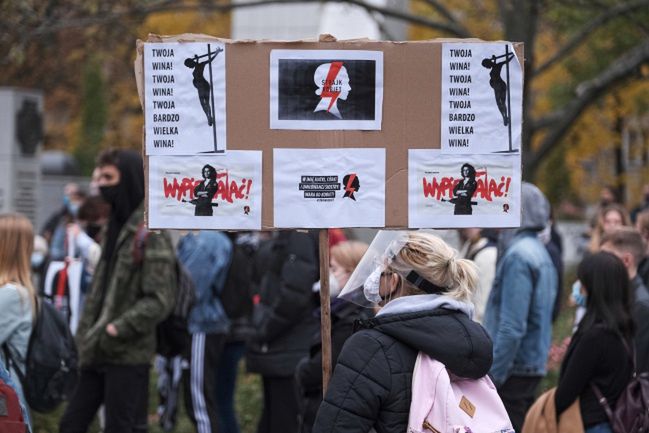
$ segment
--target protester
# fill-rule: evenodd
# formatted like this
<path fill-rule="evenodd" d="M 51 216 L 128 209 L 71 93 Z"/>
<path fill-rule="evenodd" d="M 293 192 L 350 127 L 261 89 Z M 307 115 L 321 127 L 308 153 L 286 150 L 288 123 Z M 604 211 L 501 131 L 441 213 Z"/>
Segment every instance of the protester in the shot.
<path fill-rule="evenodd" d="M 560 376 L 555 396 L 556 411 L 559 416 L 578 399 L 585 433 L 613 433 L 605 411 L 593 390 L 593 386 L 597 387 L 612 407 L 631 379 L 633 371 L 632 352 L 634 326 L 631 314 L 631 290 L 625 267 L 621 260 L 612 254 L 605 252 L 600 252 L 585 258 L 579 267 L 577 272 L 583 294 L 586 298 L 586 313 L 571 341 L 561 368 Z"/>
<path fill-rule="evenodd" d="M 499 236 L 499 246 L 503 252 L 497 266 L 496 275 L 485 312 L 485 326 L 493 341 L 493 364 L 490 373 L 506 408 L 515 430 L 520 431 L 525 415 L 535 398 L 536 389 L 546 372 L 546 362 L 551 343 L 552 325 L 552 313 L 557 290 L 557 275 L 551 259 L 546 249 L 538 237 L 538 233 L 546 227 L 549 221 L 549 203 L 541 191 L 534 185 L 524 182 L 522 186 L 522 207 L 523 211 L 520 229 L 502 230 Z"/>
<path fill-rule="evenodd" d="M 334 366 L 345 341 L 352 335 L 354 323 L 357 319 L 365 319 L 371 317 L 372 309 L 364 308 L 337 297 L 361 259 L 367 250 L 368 245 L 358 241 L 343 241 L 333 246 L 330 250 L 331 342 L 332 365 Z M 309 356 L 302 359 L 296 368 L 296 379 L 300 393 L 299 398 L 301 403 L 300 412 L 300 433 L 311 433 L 318 408 L 322 400 L 322 356 L 321 335 L 319 331 L 312 340 Z M 316 309 L 314 313 L 319 319 L 320 310 Z"/>
<path fill-rule="evenodd" d="M 637 264 L 644 258 L 645 245 L 639 233 L 632 228 L 624 227 L 606 235 L 602 241 L 601 250 L 611 253 L 620 258 L 627 270 L 627 275 L 630 283 L 633 296 L 632 309 L 633 317 L 636 326 L 635 343 L 637 366 L 637 373 L 649 371 L 649 292 L 637 273 Z"/>
<path fill-rule="evenodd" d="M 482 323 L 487 302 L 495 274 L 497 255 L 497 247 L 496 242 L 484 235 L 485 230 L 477 228 L 463 228 L 458 231 L 463 244 L 460 250 L 460 256 L 474 262 L 478 268 L 479 286 L 476 291 L 473 298 L 473 302 L 475 310 L 474 314 L 474 318 L 477 322 Z"/>
<path fill-rule="evenodd" d="M 32 323 L 35 316 L 35 293 L 31 278 L 31 257 L 34 240 L 34 235 L 32 225 L 26 217 L 18 214 L 0 214 L 0 359 L 1 363 L 10 371 L 12 382 L 23 406 L 27 406 L 17 370 L 24 374 L 28 344 L 32 329 Z M 25 412 L 27 424 L 29 424 L 29 415 Z"/>
<path fill-rule="evenodd" d="M 638 266 L 638 274 L 642 280 L 645 286 L 649 287 L 649 211 L 643 211 L 638 213 L 635 225 L 636 229 L 640 234 L 647 248 L 643 257 Z"/>
<path fill-rule="evenodd" d="M 247 363 L 249 371 L 262 374 L 264 405 L 258 427 L 258 433 L 293 433 L 297 432 L 298 412 L 294 374 L 296 366 L 300 359 L 307 355 L 312 336 L 317 330 L 318 324 L 312 312 L 316 305 L 312 295 L 312 286 L 318 280 L 319 272 L 318 259 L 319 255 L 317 233 L 312 232 L 283 231 L 275 234 L 273 239 L 260 251 L 261 271 L 262 278 L 259 296 L 259 302 L 255 307 L 254 317 L 257 333 L 249 349 L 247 356 Z"/>
<path fill-rule="evenodd" d="M 219 367 L 218 363 L 229 328 L 229 322 L 219 297 L 225 283 L 232 255 L 232 243 L 226 234 L 214 231 L 200 231 L 194 234 L 190 232 L 179 241 L 178 250 L 178 259 L 182 263 L 193 280 L 196 294 L 196 300 L 189 314 L 188 327 L 191 337 L 186 358 L 189 364 L 189 370 L 183 373 L 183 382 L 185 401 L 187 412 L 198 433 L 208 433 L 218 430 L 216 399 L 216 372 Z"/>
<path fill-rule="evenodd" d="M 144 177 L 142 159 L 138 153 L 125 150 L 107 150 L 99 155 L 97 164 L 100 172 L 99 186 L 102 196 L 112 206 L 101 257 L 96 269 L 77 332 L 77 339 L 81 368 L 78 386 L 60 422 L 60 432 L 86 432 L 101 403 L 105 406 L 105 433 L 126 432 L 146 429 L 148 397 L 149 366 L 155 352 L 155 325 L 168 315 L 173 303 L 176 280 L 174 251 L 167 233 L 145 231 L 143 217 Z"/>
<path fill-rule="evenodd" d="M 49 260 L 61 260 L 65 258 L 67 253 L 67 244 L 66 229 L 67 225 L 76 221 L 79 209 L 86 197 L 86 193 L 75 183 L 69 183 L 64 187 L 63 204 L 62 209 L 49 218 L 45 224 L 41 234 L 45 238 L 49 245 Z"/>
<path fill-rule="evenodd" d="M 637 224 L 639 214 L 649 209 L 649 184 L 644 184 L 642 190 L 642 202 L 631 211 L 630 216 L 632 222 Z"/>
<path fill-rule="evenodd" d="M 596 224 L 591 234 L 590 247 L 590 252 L 594 253 L 598 251 L 601 244 L 601 240 L 604 235 L 611 232 L 620 227 L 631 225 L 629 215 L 627 211 L 623 206 L 614 203 L 607 206 L 602 209 L 597 216 Z"/>
<path fill-rule="evenodd" d="M 436 236 L 424 232 L 396 233 L 395 239 L 384 253 L 379 255 L 362 289 L 369 302 L 377 302 L 382 307 L 376 317 L 359 323 L 360 330 L 347 340 L 338 358 L 325 398 L 319 409 L 314 426 L 313 432 L 369 432 L 372 428 L 382 433 L 401 433 L 406 431 L 410 407 L 412 374 L 418 353 L 422 351 L 445 365 L 449 372 L 459 377 L 476 379 L 488 374 L 492 359 L 491 342 L 484 329 L 477 323 L 471 320 L 472 310 L 471 298 L 478 285 L 476 266 L 471 262 L 457 257 L 457 252 Z"/>
<path fill-rule="evenodd" d="M 261 237 L 261 232 L 232 232 L 228 234 L 234 247 L 228 278 L 221 299 L 230 323 L 230 329 L 223 348 L 216 372 L 216 399 L 218 426 L 219 433 L 239 433 L 240 429 L 235 408 L 235 393 L 240 361 L 245 354 L 247 345 L 255 332 L 252 322 L 253 297 L 260 280 L 257 270 L 260 266 L 255 263 L 256 254 L 260 245 Z"/>

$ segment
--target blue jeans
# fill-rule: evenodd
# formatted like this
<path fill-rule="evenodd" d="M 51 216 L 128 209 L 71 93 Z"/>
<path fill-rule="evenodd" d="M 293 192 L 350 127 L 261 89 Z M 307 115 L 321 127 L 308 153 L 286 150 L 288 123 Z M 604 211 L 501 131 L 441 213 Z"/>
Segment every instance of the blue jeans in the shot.
<path fill-rule="evenodd" d="M 607 422 L 603 422 L 590 427 L 585 430 L 585 433 L 612 433 L 611 425 Z"/>
<path fill-rule="evenodd" d="M 223 349 L 216 373 L 216 400 L 218 429 L 219 433 L 238 433 L 240 432 L 234 405 L 234 396 L 239 362 L 243 356 L 246 348 L 244 342 L 227 342 Z"/>

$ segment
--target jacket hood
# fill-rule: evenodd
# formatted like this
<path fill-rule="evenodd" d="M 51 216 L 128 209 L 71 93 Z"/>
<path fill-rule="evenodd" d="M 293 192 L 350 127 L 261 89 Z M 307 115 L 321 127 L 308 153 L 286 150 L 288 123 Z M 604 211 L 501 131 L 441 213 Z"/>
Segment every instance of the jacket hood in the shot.
<path fill-rule="evenodd" d="M 548 226 L 550 217 L 550 205 L 544 194 L 534 185 L 527 182 L 522 183 L 521 203 L 522 209 L 521 224 L 520 228 L 514 229 L 505 229 L 501 230 L 498 238 L 498 258 L 500 259 L 511 244 L 516 234 L 522 231 L 533 231 L 540 232 Z"/>
<path fill-rule="evenodd" d="M 473 305 L 460 302 L 443 296 L 433 295 L 416 295 L 396 299 L 385 306 L 375 318 L 364 321 L 367 326 L 387 335 L 419 351 L 424 352 L 445 365 L 449 371 L 457 376 L 475 379 L 482 377 L 488 373 L 492 364 L 492 342 L 483 327 L 470 319 L 473 309 Z"/>

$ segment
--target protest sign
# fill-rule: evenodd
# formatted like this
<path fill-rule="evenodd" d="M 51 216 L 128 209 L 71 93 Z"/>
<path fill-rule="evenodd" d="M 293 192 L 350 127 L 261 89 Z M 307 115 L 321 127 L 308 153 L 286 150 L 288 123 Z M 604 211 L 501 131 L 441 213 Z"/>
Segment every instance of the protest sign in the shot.
<path fill-rule="evenodd" d="M 222 118 L 224 139 L 217 138 L 217 145 L 227 153 L 237 150 L 261 151 L 264 185 L 260 185 L 261 229 L 300 227 L 371 227 L 402 228 L 413 227 L 450 228 L 470 225 L 512 227 L 518 221 L 514 216 L 495 211 L 482 218 L 453 218 L 454 204 L 442 202 L 444 207 L 413 208 L 408 200 L 412 195 L 408 180 L 414 166 L 408 159 L 408 149 L 440 150 L 439 155 L 469 155 L 476 164 L 502 152 L 512 155 L 511 190 L 520 189 L 520 142 L 522 65 L 523 53 L 521 43 L 444 40 L 401 42 L 358 40 L 340 41 L 326 35 L 317 41 L 230 41 L 202 35 L 184 35 L 165 37 L 151 35 L 146 43 L 139 43 L 135 66 L 138 88 L 145 113 L 146 156 L 156 154 L 173 155 L 170 150 L 150 150 L 152 128 L 148 93 L 153 71 L 145 68 L 146 51 L 158 46 L 173 48 L 176 68 L 187 74 L 193 71 L 183 63 L 192 56 L 175 47 L 199 44 L 203 53 L 219 47 L 225 48 L 212 61 L 213 68 L 223 67 L 224 89 L 214 94 L 226 95 L 221 111 L 214 110 L 215 124 Z M 383 193 L 383 212 L 374 207 L 371 215 L 357 220 L 347 197 L 334 222 L 328 212 L 287 213 L 277 200 L 304 192 L 298 189 L 302 179 L 275 178 L 277 165 L 274 160 L 276 149 L 294 150 L 315 149 L 344 155 L 355 149 L 384 149 L 385 159 L 372 159 L 377 171 L 383 171 L 384 189 L 373 189 L 372 194 Z M 199 228 L 185 224 L 201 221 L 188 206 L 182 223 L 175 223 L 169 213 L 161 219 L 154 215 L 164 209 L 151 207 L 151 200 L 147 200 L 147 220 L 158 228 Z M 214 151 L 214 141 L 179 127 L 178 132 L 187 143 L 188 157 Z M 190 92 L 193 105 L 191 118 L 209 130 L 207 113 L 200 101 L 192 80 L 183 84 L 185 92 Z M 338 176 L 339 195 L 344 189 L 345 168 L 334 172 L 296 170 L 307 176 Z M 500 69 L 500 79 L 506 83 L 505 106 L 491 75 L 494 69 Z M 451 212 L 450 217 L 432 220 L 418 217 L 416 212 L 443 214 L 443 209 Z M 154 174 L 150 169 L 147 175 L 147 194 L 158 194 L 152 183 Z M 471 83 L 450 83 L 452 75 L 470 75 Z M 465 123 L 457 115 L 469 111 L 477 116 L 474 123 Z M 368 192 L 362 176 L 357 198 Z M 509 213 L 519 214 L 520 206 L 508 202 Z M 476 215 L 491 207 L 482 204 L 472 207 Z M 457 167 L 446 166 L 456 180 L 462 163 Z M 303 164 L 312 164 L 309 152 L 305 150 Z M 200 165 L 191 175 L 197 180 L 202 173 Z M 457 144 L 466 142 L 467 146 L 449 146 L 452 140 Z M 309 221 L 297 221 L 294 215 L 301 215 Z M 174 149 L 181 143 L 174 138 Z"/>
<path fill-rule="evenodd" d="M 280 228 L 365 227 L 383 227 L 385 211 L 385 149 L 345 148 L 347 149 L 274 149 L 274 205 L 275 225 Z"/>
<path fill-rule="evenodd" d="M 442 55 L 441 98 L 441 148 L 446 152 L 480 154 L 494 152 L 520 152 L 522 117 L 522 69 L 512 45 L 508 43 L 454 43 L 443 43 Z"/>
<path fill-rule="evenodd" d="M 339 130 L 381 130 L 383 90 L 383 55 L 382 51 L 338 50 L 273 50 L 270 54 L 270 125 L 272 129 Z"/>
<path fill-rule="evenodd" d="M 145 44 L 143 57 L 145 73 L 145 114 L 146 136 L 145 150 L 147 155 L 190 155 L 206 152 L 221 153 L 227 149 L 226 134 L 225 43 L 173 43 Z"/>
<path fill-rule="evenodd" d="M 438 150 L 409 150 L 409 228 L 477 227 L 516 227 L 520 225 L 520 160 L 518 155 L 495 154 L 481 155 L 467 155 L 444 154 Z"/>
<path fill-rule="evenodd" d="M 149 158 L 149 185 L 148 192 L 149 224 L 150 228 L 257 230 L 261 229 L 261 190 L 262 186 L 261 151 L 229 151 L 227 155 L 173 156 L 153 156 Z"/>

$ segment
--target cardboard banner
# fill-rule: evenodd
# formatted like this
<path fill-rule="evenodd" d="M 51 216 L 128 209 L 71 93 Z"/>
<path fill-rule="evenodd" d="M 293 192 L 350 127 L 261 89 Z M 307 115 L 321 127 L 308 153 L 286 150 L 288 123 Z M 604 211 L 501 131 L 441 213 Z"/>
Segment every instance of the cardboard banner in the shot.
<path fill-rule="evenodd" d="M 380 130 L 382 117 L 383 85 L 383 53 L 379 51 L 337 50 L 272 50 L 270 56 L 270 129 L 333 130 Z"/>
<path fill-rule="evenodd" d="M 489 155 L 517 155 L 509 170 L 513 189 L 520 186 L 522 64 L 524 56 L 522 43 L 436 40 L 409 42 L 354 40 L 340 42 L 329 36 L 312 41 L 232 41 L 204 35 L 186 34 L 173 36 L 150 35 L 146 42 L 138 41 L 135 71 L 139 94 L 145 113 L 145 149 L 147 172 L 147 206 L 158 205 L 157 209 L 147 207 L 147 223 L 154 228 L 206 228 L 251 229 L 351 227 L 383 227 L 393 229 L 412 227 L 513 227 L 516 221 L 509 212 L 517 213 L 517 203 L 478 197 L 471 211 L 487 213 L 485 218 L 454 217 L 454 204 L 440 201 L 435 208 L 429 198 L 413 208 L 413 161 L 409 161 L 409 149 L 438 149 L 437 161 L 446 164 L 447 155 L 462 158 L 445 168 L 444 175 L 459 179 L 461 165 L 468 162 L 476 168 L 492 160 Z M 194 216 L 194 205 L 164 200 L 163 176 L 154 157 L 177 157 L 179 162 L 163 162 L 168 172 L 179 171 L 181 179 L 202 180 L 203 156 L 218 157 L 213 151 L 237 151 L 264 151 L 264 157 L 252 187 L 259 200 L 250 204 L 250 216 L 227 201 L 213 209 L 214 217 Z M 337 183 L 334 197 L 305 198 L 301 176 L 313 176 L 312 182 Z M 345 176 L 357 170 L 361 187 L 354 195 L 356 202 L 344 196 Z M 325 164 L 318 159 L 319 152 L 337 155 L 333 162 Z M 289 159 L 273 160 L 276 148 L 288 153 Z M 209 165 L 228 168 L 229 159 L 209 161 Z M 492 202 L 510 206 L 508 212 L 496 212 Z M 290 151 L 297 155 L 285 171 L 276 168 L 290 161 Z M 197 164 L 183 168 L 193 157 L 199 158 Z M 435 163 L 420 161 L 433 171 Z M 261 211 L 261 222 L 250 223 Z M 181 199 L 191 200 L 189 189 Z M 362 208 L 359 218 L 351 210 Z M 370 184 L 380 177 L 381 186 Z M 246 171 L 239 178 L 253 176 Z M 380 150 L 383 156 L 379 158 L 373 153 Z M 339 179 L 329 182 L 327 176 Z"/>
<path fill-rule="evenodd" d="M 442 48 L 441 107 L 441 150 L 450 153 L 463 153 L 520 152 L 521 146 L 522 112 L 522 67 L 511 43 L 444 43 Z"/>
<path fill-rule="evenodd" d="M 385 223 L 385 149 L 376 149 L 347 148 L 343 149 L 274 149 L 274 206 L 275 226 L 282 228 L 312 228 L 383 227 Z"/>
<path fill-rule="evenodd" d="M 444 154 L 438 150 L 409 150 L 409 228 L 507 227 L 516 227 L 520 226 L 521 210 L 520 204 L 521 188 L 520 154 L 506 155 L 497 154 L 481 155 L 460 155 Z"/>
<path fill-rule="evenodd" d="M 262 178 L 262 151 L 228 151 L 227 155 L 173 156 L 153 156 L 149 158 L 148 218 L 149 228 L 255 230 L 261 230 Z"/>
<path fill-rule="evenodd" d="M 174 42 L 173 43 L 144 44 L 144 70 L 146 143 L 145 150 L 147 155 L 192 155 L 200 153 L 222 153 L 227 149 L 226 132 L 226 80 L 225 76 L 226 54 L 225 44 L 221 43 Z"/>

